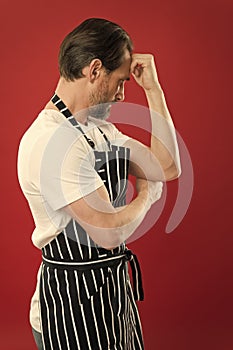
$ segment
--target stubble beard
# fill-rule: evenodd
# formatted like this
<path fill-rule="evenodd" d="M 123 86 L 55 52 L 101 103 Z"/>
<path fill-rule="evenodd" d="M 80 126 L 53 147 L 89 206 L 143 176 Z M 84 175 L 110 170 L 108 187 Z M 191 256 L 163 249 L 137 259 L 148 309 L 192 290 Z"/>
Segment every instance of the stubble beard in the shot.
<path fill-rule="evenodd" d="M 113 103 L 114 102 L 109 102 L 108 92 L 109 88 L 109 84 L 106 78 L 105 80 L 103 80 L 99 87 L 95 92 L 91 92 L 89 95 L 89 115 L 93 117 L 101 120 L 105 120 L 109 117 L 110 113 L 110 109 Z"/>

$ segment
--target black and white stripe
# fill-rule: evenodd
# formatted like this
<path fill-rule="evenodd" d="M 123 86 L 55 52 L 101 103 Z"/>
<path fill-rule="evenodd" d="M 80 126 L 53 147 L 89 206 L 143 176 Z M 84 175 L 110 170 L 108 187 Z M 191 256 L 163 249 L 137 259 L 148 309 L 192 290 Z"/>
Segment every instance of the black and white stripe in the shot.
<path fill-rule="evenodd" d="M 75 220 L 71 220 L 64 230 L 53 240 L 42 249 L 43 257 L 40 285 L 40 302 L 42 333 L 44 350 L 143 350 L 143 341 L 140 320 L 135 300 L 143 300 L 140 269 L 136 256 L 127 249 L 124 243 L 113 250 L 107 250 L 95 244 L 82 227 Z M 112 146 L 108 144 L 109 152 L 104 152 L 93 150 L 96 159 L 95 168 L 107 188 L 112 204 L 116 207 L 124 205 L 127 185 L 129 157 L 129 150 L 123 147 Z M 54 96 L 53 101 L 75 126 L 74 118 L 67 111 L 58 96 Z M 132 275 L 134 283 L 134 292 L 131 287 L 127 266 L 128 260 L 132 268 Z M 101 132 L 108 143 L 105 135 Z"/>
<path fill-rule="evenodd" d="M 108 257 L 108 263 L 104 262 L 105 258 L 96 261 L 98 266 L 95 267 L 93 261 L 90 268 L 86 268 L 87 264 L 84 261 L 82 267 L 59 261 L 44 259 L 41 278 L 40 298 L 42 314 L 43 339 L 45 349 L 80 349 L 128 349 L 132 342 L 132 349 L 143 349 L 142 335 L 140 321 L 128 276 L 125 262 L 120 257 L 118 260 L 114 254 Z"/>
<path fill-rule="evenodd" d="M 129 165 L 130 151 L 128 148 L 112 145 L 112 150 L 108 152 L 104 152 L 94 151 L 95 157 L 96 158 L 95 169 L 101 178 L 105 185 L 108 191 L 110 199 L 114 207 L 117 207 L 125 205 L 125 201 L 127 188 L 128 170 Z"/>

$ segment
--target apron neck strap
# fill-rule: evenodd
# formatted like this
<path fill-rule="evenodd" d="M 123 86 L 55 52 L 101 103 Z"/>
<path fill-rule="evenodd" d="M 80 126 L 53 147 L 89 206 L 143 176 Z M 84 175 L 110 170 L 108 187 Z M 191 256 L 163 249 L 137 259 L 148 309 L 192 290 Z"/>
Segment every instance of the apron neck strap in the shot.
<path fill-rule="evenodd" d="M 57 94 L 55 93 L 53 97 L 52 96 L 51 101 L 58 109 L 69 121 L 72 125 L 78 129 L 84 136 L 90 146 L 94 149 L 95 149 L 95 145 L 93 141 L 86 136 L 80 125 L 77 121 L 73 116 L 71 112 L 65 104 Z M 102 130 L 98 127 L 97 127 L 103 136 L 107 144 L 109 149 L 111 150 L 111 144 L 110 142 Z"/>
<path fill-rule="evenodd" d="M 86 136 L 86 135 L 79 124 L 63 101 L 59 98 L 59 96 L 55 93 L 53 97 L 52 96 L 51 101 L 58 109 L 68 120 L 73 126 L 81 132 L 90 146 L 94 149 L 95 149 L 95 145 L 93 141 Z"/>
<path fill-rule="evenodd" d="M 68 118 L 72 117 L 72 114 L 68 108 L 64 103 L 58 96 L 59 95 L 55 94 L 54 95 L 51 99 L 51 101 L 65 117 Z"/>

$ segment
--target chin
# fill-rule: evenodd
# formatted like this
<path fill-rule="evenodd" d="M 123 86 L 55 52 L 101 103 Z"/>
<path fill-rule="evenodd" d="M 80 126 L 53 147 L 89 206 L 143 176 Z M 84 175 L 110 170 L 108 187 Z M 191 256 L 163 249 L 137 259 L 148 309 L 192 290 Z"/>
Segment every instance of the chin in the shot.
<path fill-rule="evenodd" d="M 110 116 L 110 112 L 112 104 L 113 103 L 102 103 L 97 105 L 89 107 L 89 114 L 94 118 L 101 120 L 105 120 Z"/>

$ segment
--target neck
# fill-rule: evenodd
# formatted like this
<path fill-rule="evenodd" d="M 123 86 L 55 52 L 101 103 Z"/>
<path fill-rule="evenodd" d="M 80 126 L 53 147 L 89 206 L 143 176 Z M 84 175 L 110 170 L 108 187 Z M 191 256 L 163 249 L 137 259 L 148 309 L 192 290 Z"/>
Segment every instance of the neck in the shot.
<path fill-rule="evenodd" d="M 87 123 L 88 113 L 87 109 L 89 101 L 88 100 L 88 96 L 86 92 L 86 83 L 85 78 L 81 78 L 74 81 L 68 81 L 61 77 L 56 87 L 55 92 L 68 108 L 72 114 L 80 123 L 85 124 Z M 45 108 L 49 108 L 58 109 L 50 101 Z"/>

